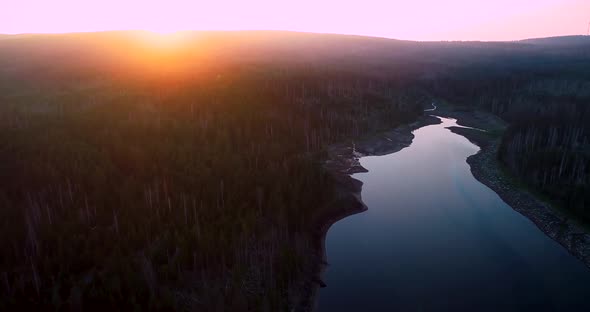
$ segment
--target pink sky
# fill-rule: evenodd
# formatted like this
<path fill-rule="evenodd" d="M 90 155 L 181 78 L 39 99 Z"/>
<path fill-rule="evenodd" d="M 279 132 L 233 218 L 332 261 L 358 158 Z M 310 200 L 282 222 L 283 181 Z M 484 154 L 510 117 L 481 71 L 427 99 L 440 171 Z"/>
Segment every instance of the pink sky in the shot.
<path fill-rule="evenodd" d="M 200 1 L 169 0 L 165 1 L 135 0 L 7 0 L 0 11 L 0 33 L 40 33 L 73 32 L 130 29 L 141 29 L 165 32 L 180 30 L 226 30 L 265 29 L 354 34 L 418 40 L 513 40 L 534 37 L 580 34 L 585 34 L 590 20 L 590 0 L 430 0 L 366 0 L 358 1 L 334 0 L 252 0 L 232 1 L 228 0 Z"/>

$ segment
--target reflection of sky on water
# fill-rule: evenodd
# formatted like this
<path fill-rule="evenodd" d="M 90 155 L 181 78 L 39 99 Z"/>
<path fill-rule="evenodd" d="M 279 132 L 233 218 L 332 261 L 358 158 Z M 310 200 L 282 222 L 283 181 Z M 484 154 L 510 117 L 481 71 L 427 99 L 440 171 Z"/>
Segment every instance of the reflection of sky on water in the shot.
<path fill-rule="evenodd" d="M 319 311 L 364 311 L 479 310 L 563 310 L 590 311 L 590 271 L 563 248 L 544 234 L 531 222 L 505 204 L 492 190 L 475 180 L 465 160 L 479 149 L 463 137 L 443 128 L 456 124 L 450 119 L 443 119 L 443 124 L 424 127 L 415 131 L 416 136 L 411 146 L 393 154 L 361 158 L 361 164 L 370 171 L 353 175 L 364 183 L 362 197 L 370 210 L 339 221 L 330 229 L 326 242 L 329 266 L 324 277 L 328 287 L 320 290 Z"/>

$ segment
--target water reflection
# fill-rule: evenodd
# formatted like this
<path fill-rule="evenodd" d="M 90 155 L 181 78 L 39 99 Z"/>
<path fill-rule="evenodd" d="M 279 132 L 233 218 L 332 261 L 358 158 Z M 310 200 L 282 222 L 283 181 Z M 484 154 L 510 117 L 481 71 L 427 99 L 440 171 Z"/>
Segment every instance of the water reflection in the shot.
<path fill-rule="evenodd" d="M 353 176 L 364 182 L 362 196 L 370 210 L 344 219 L 333 225 L 328 234 L 326 244 L 329 266 L 324 277 L 328 287 L 321 290 L 318 305 L 320 311 L 429 311 L 452 310 L 502 311 L 551 310 L 590 311 L 590 271 L 563 248 L 545 235 L 531 222 L 505 204 L 492 190 L 475 180 L 465 160 L 479 149 L 463 137 L 444 128 L 455 124 L 455 120 L 442 118 L 443 123 L 415 130 L 415 138 L 411 146 L 397 153 L 384 156 L 361 158 L 361 164 L 370 171 Z"/>

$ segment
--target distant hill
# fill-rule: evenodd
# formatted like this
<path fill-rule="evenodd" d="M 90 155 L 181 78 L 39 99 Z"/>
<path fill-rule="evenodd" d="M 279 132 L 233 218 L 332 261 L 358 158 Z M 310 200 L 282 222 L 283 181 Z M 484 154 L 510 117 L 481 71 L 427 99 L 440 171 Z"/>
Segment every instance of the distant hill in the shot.
<path fill-rule="evenodd" d="M 327 154 L 324 147 L 337 142 L 345 144 L 415 120 L 432 101 L 491 112 L 517 126 L 507 138 L 503 156 L 516 178 L 553 199 L 564 201 L 590 220 L 590 158 L 587 154 L 590 130 L 590 50 L 574 44 L 547 44 L 542 41 L 561 42 L 559 38 L 535 39 L 529 42 L 420 42 L 356 36 L 270 31 L 188 32 L 167 36 L 141 31 L 0 36 L 0 47 L 0 281 L 0 311 L 80 309 L 108 310 L 285 311 L 309 294 L 304 285 L 317 288 L 320 257 L 317 220 L 322 220 L 342 203 L 350 207 L 348 193 L 359 185 L 333 180 L 320 166 Z"/>
<path fill-rule="evenodd" d="M 123 76 L 134 75 L 149 77 L 151 73 L 165 74 L 182 73 L 204 77 L 217 75 L 230 67 L 234 70 L 255 69 L 259 71 L 266 70 L 270 67 L 282 69 L 296 67 L 317 70 L 328 70 L 340 73 L 353 73 L 367 77 L 381 78 L 386 77 L 418 77 L 430 79 L 447 75 L 456 75 L 456 68 L 486 68 L 486 73 L 519 70 L 531 67 L 563 66 L 563 60 L 572 61 L 571 68 L 575 69 L 580 66 L 578 60 L 587 58 L 586 49 L 579 49 L 580 45 L 590 44 L 590 38 L 579 36 L 534 39 L 512 42 L 423 42 L 348 35 L 307 33 L 283 31 L 188 31 L 179 33 L 183 43 L 172 49 L 158 43 L 158 34 L 142 31 L 109 31 L 88 33 L 0 35 L 0 77 L 10 75 L 13 80 L 34 82 L 43 81 L 60 81 L 64 76 L 73 77 Z"/>
<path fill-rule="evenodd" d="M 573 36 L 562 36 L 556 37 L 536 38 L 523 40 L 519 41 L 522 43 L 538 45 L 565 46 L 586 45 L 590 45 L 590 36 L 575 35 Z"/>
<path fill-rule="evenodd" d="M 172 51 L 175 62 L 190 66 L 197 64 L 243 63 L 307 64 L 336 65 L 340 68 L 357 67 L 361 66 L 363 70 L 376 69 L 381 72 L 384 66 L 397 69 L 418 63 L 450 63 L 463 62 L 468 58 L 472 61 L 493 56 L 507 54 L 514 55 L 520 52 L 529 52 L 530 48 L 523 44 L 508 42 L 420 42 L 361 36 L 274 31 L 189 31 L 180 33 L 184 41 L 181 48 Z M 145 56 L 157 52 L 152 43 L 146 44 L 146 37 L 159 35 L 143 31 L 111 31 L 107 32 L 56 34 L 26 34 L 5 36 L 15 40 L 2 40 L 0 55 L 5 60 L 26 55 L 29 62 L 50 60 L 65 67 L 80 62 L 88 66 L 92 64 L 106 65 L 114 62 L 118 68 L 122 61 L 131 58 L 132 62 L 138 61 L 138 56 Z"/>

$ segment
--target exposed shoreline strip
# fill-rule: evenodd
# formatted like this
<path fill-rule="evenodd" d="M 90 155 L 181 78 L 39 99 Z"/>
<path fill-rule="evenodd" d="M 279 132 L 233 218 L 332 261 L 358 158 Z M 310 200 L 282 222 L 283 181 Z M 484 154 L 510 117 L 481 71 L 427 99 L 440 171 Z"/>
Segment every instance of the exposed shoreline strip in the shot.
<path fill-rule="evenodd" d="M 487 113 L 478 112 L 477 117 L 471 112 L 450 112 L 446 110 L 438 113 L 441 117 L 457 119 L 457 123 L 463 125 L 459 127 L 450 127 L 449 130 L 468 139 L 480 148 L 479 152 L 466 159 L 472 173 L 477 180 L 491 189 L 514 210 L 520 213 L 529 219 L 548 236 L 560 244 L 590 268 L 590 232 L 547 204 L 541 201 L 527 191 L 510 183 L 501 170 L 497 158 L 497 153 L 501 138 L 490 136 L 484 124 L 480 124 L 482 114 L 486 118 L 497 118 Z M 414 137 L 412 131 L 426 126 L 441 123 L 439 119 L 432 116 L 422 116 L 415 123 L 400 126 L 392 130 L 367 139 L 361 140 L 355 144 L 340 144 L 329 147 L 329 156 L 325 163 L 325 168 L 336 177 L 338 198 L 324 209 L 316 224 L 319 229 L 314 234 L 316 264 L 311 278 L 306 284 L 302 303 L 296 311 L 313 311 L 316 307 L 318 289 L 325 286 L 321 279 L 327 265 L 325 242 L 327 232 L 334 223 L 351 215 L 365 211 L 367 208 L 361 198 L 362 182 L 349 176 L 358 172 L 367 172 L 359 163 L 359 158 L 366 156 L 377 156 L 395 153 L 410 145 Z"/>
<path fill-rule="evenodd" d="M 326 286 L 321 279 L 327 264 L 325 245 L 326 236 L 331 226 L 343 218 L 368 210 L 361 198 L 362 182 L 351 177 L 351 174 L 368 171 L 360 165 L 359 158 L 367 156 L 379 156 L 397 152 L 411 145 L 414 137 L 413 131 L 426 126 L 442 123 L 437 117 L 423 115 L 411 124 L 405 124 L 383 133 L 346 144 L 338 144 L 328 147 L 328 157 L 324 163 L 324 168 L 333 175 L 336 181 L 335 191 L 337 195 L 335 200 L 329 204 L 321 208 L 321 214 L 314 223 L 316 230 L 312 233 L 314 266 L 310 276 L 303 287 L 300 302 L 295 311 L 312 311 L 316 309 L 318 288 Z"/>
<path fill-rule="evenodd" d="M 507 176 L 502 172 L 497 156 L 498 149 L 500 144 L 500 139 L 490 137 L 469 129 L 451 127 L 450 130 L 465 137 L 480 147 L 480 151 L 476 154 L 468 157 L 467 161 L 473 175 L 477 180 L 491 189 L 514 210 L 518 212 L 533 222 L 542 232 L 561 245 L 570 253 L 590 268 L 590 233 L 582 226 L 562 212 L 545 203 L 529 192 L 513 184 Z"/>

